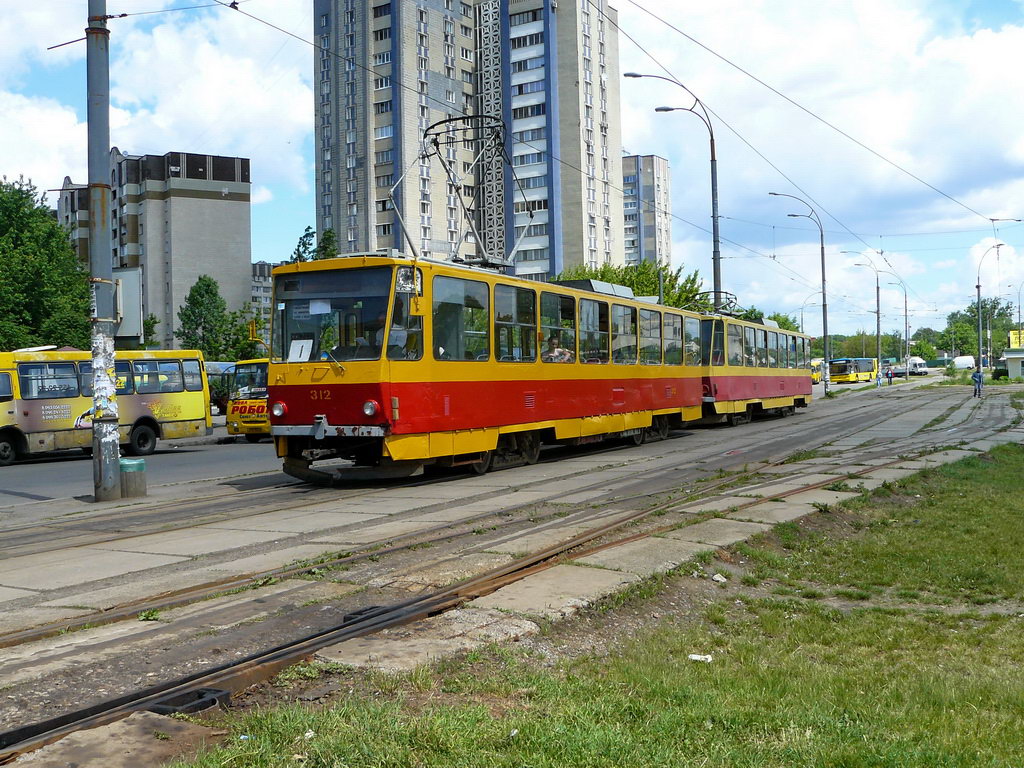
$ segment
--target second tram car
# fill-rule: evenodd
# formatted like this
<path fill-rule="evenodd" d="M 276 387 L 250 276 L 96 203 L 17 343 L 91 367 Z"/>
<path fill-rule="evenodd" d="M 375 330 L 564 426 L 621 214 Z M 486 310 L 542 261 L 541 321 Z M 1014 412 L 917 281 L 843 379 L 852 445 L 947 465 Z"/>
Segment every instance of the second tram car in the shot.
<path fill-rule="evenodd" d="M 276 267 L 268 384 L 271 430 L 286 473 L 319 482 L 331 476 L 311 466 L 317 461 L 342 458 L 364 465 L 413 474 L 426 464 L 465 465 L 480 473 L 496 465 L 536 462 L 543 442 L 580 443 L 621 436 L 637 442 L 665 436 L 672 427 L 707 419 L 740 423 L 761 410 L 786 414 L 810 402 L 809 342 L 805 336 L 727 317 L 709 317 L 625 296 L 553 283 L 543 284 L 448 262 L 408 258 L 395 252 L 354 255 Z"/>

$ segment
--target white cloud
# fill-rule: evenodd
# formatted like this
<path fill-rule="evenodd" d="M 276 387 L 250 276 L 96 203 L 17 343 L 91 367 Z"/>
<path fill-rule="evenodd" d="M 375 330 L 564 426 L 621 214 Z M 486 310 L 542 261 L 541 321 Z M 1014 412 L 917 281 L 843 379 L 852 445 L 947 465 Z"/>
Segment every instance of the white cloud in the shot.
<path fill-rule="evenodd" d="M 274 198 L 273 192 L 268 187 L 261 185 L 256 185 L 252 187 L 251 198 L 251 204 L 256 205 L 267 203 L 272 201 Z"/>
<path fill-rule="evenodd" d="M 0 91 L 0 114 L 6 116 L 0 122 L 0 171 L 12 179 L 22 175 L 31 180 L 40 190 L 60 188 L 65 175 L 70 175 L 77 181 L 85 181 L 87 177 L 85 149 L 86 125 L 79 121 L 73 109 L 47 98 L 36 98 Z M 51 204 L 55 203 L 56 196 L 51 192 L 49 196 Z"/>

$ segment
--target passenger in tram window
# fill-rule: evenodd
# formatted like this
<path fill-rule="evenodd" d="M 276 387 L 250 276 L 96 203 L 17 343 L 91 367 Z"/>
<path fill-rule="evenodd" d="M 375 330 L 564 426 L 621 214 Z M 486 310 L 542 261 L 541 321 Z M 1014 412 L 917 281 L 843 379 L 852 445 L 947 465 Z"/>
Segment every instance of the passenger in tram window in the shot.
<path fill-rule="evenodd" d="M 543 362 L 564 363 L 572 362 L 573 355 L 571 351 L 560 346 L 559 334 L 552 334 L 548 339 L 547 346 L 542 354 L 541 358 Z"/>

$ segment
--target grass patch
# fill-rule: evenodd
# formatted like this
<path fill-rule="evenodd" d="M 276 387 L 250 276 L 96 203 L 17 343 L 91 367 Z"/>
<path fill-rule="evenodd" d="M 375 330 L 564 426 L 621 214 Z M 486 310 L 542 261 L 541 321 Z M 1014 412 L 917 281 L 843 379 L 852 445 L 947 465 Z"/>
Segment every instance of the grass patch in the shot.
<path fill-rule="evenodd" d="M 819 449 L 810 449 L 808 450 L 802 450 L 792 454 L 781 462 L 782 464 L 786 464 L 802 462 L 811 459 L 827 456 L 828 454 Z"/>

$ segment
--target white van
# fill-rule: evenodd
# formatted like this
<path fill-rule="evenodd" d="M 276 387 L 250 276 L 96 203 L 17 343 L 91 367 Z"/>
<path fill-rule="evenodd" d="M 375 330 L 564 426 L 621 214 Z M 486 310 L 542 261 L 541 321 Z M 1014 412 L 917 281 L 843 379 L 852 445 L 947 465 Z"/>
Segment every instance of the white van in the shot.
<path fill-rule="evenodd" d="M 955 369 L 962 370 L 974 369 L 976 366 L 975 357 L 971 355 L 966 355 L 962 356 L 958 356 L 954 358 L 952 364 Z"/>
<path fill-rule="evenodd" d="M 926 361 L 922 358 L 915 356 L 913 356 L 908 359 L 909 374 L 912 376 L 927 375 L 928 371 Z"/>

